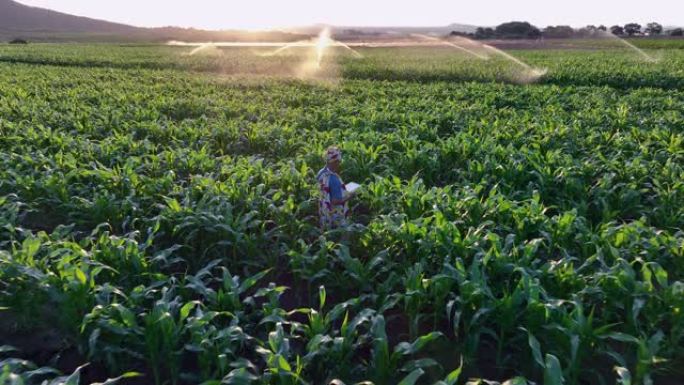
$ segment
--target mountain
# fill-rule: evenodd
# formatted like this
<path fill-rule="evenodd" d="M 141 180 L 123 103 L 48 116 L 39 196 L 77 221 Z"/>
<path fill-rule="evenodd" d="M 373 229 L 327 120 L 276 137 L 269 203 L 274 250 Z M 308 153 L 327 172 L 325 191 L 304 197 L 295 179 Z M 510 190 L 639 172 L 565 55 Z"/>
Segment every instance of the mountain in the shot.
<path fill-rule="evenodd" d="M 45 33 L 83 33 L 122 34 L 138 32 L 142 29 L 131 26 L 83 17 L 70 15 L 46 9 L 28 6 L 19 3 L 11 0 L 0 0 L 0 33 L 28 34 Z"/>
<path fill-rule="evenodd" d="M 227 41 L 243 41 L 247 42 L 260 41 L 293 41 L 306 39 L 318 35 L 323 28 L 330 27 L 335 38 L 355 40 L 378 36 L 390 36 L 414 34 L 431 34 L 446 35 L 452 31 L 465 32 L 474 32 L 476 26 L 456 24 L 446 26 L 426 27 L 349 27 L 318 24 L 290 29 L 285 31 L 265 31 L 251 32 L 236 30 L 210 31 L 191 28 L 168 27 L 158 28 L 144 28 L 68 14 L 42 8 L 28 6 L 12 0 L 0 0 L 0 41 L 22 38 L 34 41 L 46 41 L 50 42 L 67 41 L 149 42 L 165 42 L 171 40 L 192 42 Z"/>
<path fill-rule="evenodd" d="M 340 39 L 357 37 L 385 35 L 427 34 L 446 35 L 453 31 L 468 33 L 474 33 L 478 26 L 454 23 L 446 26 L 338 26 L 323 24 L 317 24 L 290 28 L 285 31 L 296 33 L 315 35 L 325 28 L 329 28 L 334 36 Z"/>
<path fill-rule="evenodd" d="M 171 40 L 179 40 L 191 42 L 224 41 L 290 41 L 306 39 L 310 36 L 274 31 L 244 32 L 236 30 L 212 31 L 190 28 L 169 27 L 155 28 L 143 28 L 84 17 L 71 15 L 42 8 L 27 6 L 12 0 L 0 0 L 0 41 L 21 38 L 36 41 L 100 41 L 123 42 L 165 42 Z"/>

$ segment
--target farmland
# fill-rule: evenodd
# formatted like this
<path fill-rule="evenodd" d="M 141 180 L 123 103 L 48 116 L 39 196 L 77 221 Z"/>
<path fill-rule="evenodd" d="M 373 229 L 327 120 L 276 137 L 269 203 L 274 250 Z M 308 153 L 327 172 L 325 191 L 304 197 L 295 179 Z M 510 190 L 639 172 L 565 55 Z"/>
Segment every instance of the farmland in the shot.
<path fill-rule="evenodd" d="M 0 383 L 35 383 L 58 376 L 49 366 L 88 383 L 122 376 L 119 383 L 146 384 L 335 384 L 464 384 L 487 380 L 517 384 L 674 384 L 683 382 L 684 342 L 684 49 L 655 50 L 659 63 L 642 62 L 628 50 L 514 51 L 515 56 L 549 71 L 535 84 L 520 84 L 519 69 L 503 60 L 483 62 L 440 48 L 365 48 L 360 59 L 340 54 L 327 58 L 328 81 L 292 79 L 300 59 L 296 54 L 265 58 L 248 49 L 222 49 L 220 53 L 191 56 L 181 47 L 74 45 L 0 46 L 0 367 Z M 354 226 L 347 230 L 322 232 L 317 226 L 315 172 L 322 167 L 325 147 L 336 144 L 343 150 L 343 180 L 364 184 L 353 204 Z"/>

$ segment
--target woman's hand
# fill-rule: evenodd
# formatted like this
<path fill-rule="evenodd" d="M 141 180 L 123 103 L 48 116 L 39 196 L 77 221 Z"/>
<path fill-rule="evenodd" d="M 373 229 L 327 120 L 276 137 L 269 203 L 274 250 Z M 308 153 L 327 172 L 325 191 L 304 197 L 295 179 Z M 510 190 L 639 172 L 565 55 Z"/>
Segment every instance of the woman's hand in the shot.
<path fill-rule="evenodd" d="M 331 199 L 331 204 L 334 205 L 343 205 L 351 199 L 356 196 L 356 192 L 349 192 L 341 199 Z"/>

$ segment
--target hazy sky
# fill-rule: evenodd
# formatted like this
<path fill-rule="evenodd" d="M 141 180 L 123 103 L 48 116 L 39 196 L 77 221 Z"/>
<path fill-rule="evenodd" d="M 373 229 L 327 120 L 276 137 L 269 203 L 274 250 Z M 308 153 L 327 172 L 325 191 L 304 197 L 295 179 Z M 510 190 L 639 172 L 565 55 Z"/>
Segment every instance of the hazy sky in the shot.
<path fill-rule="evenodd" d="M 375 25 L 380 26 L 424 26 L 445 25 L 453 22 L 480 25 L 493 25 L 510 20 L 527 20 L 540 27 L 548 25 L 567 24 L 578 27 L 590 24 L 622 24 L 633 21 L 642 23 L 657 21 L 665 25 L 684 25 L 684 0 L 518 0 L 461 1 L 457 0 L 352 0 L 334 1 L 290 0 L 44 0 L 19 0 L 23 4 L 39 6 L 73 14 L 142 26 L 163 26 L 170 25 L 213 29 L 248 28 L 260 28 L 327 23 L 338 25 L 361 26 Z"/>

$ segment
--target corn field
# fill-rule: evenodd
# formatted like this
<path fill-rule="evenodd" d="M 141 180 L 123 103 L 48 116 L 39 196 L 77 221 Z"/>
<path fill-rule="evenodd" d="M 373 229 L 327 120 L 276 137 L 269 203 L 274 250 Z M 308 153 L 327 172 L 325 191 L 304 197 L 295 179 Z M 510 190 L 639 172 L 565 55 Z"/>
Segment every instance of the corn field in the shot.
<path fill-rule="evenodd" d="M 621 384 L 684 384 L 684 52 L 671 44 L 658 63 L 642 63 L 627 50 L 521 51 L 512 54 L 548 71 L 536 84 L 517 84 L 514 66 L 503 61 L 480 62 L 444 49 L 362 48 L 363 58 L 333 56 L 335 81 L 300 80 L 286 75 L 297 56 L 263 57 L 245 49 L 225 49 L 221 56 L 186 56 L 187 48 L 101 45 L 0 46 L 0 385 L 19 384 L 302 385 Z M 353 227 L 325 232 L 318 228 L 316 171 L 323 166 L 322 153 L 331 144 L 343 150 L 342 178 L 364 185 L 352 206 Z"/>

